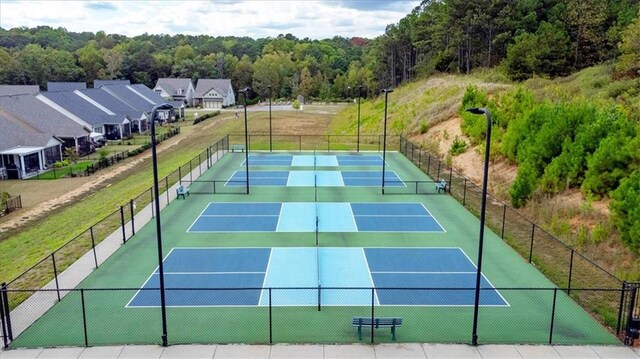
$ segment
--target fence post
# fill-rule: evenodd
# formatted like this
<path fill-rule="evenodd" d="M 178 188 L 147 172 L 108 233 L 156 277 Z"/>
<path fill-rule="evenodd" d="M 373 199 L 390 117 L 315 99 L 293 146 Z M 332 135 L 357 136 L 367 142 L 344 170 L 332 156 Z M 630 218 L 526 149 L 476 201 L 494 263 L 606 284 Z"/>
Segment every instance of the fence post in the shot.
<path fill-rule="evenodd" d="M 123 240 L 123 244 L 126 244 L 126 232 L 125 227 L 124 210 L 122 204 L 120 207 L 120 212 L 121 224 Z"/>
<path fill-rule="evenodd" d="M 440 176 L 441 166 L 442 163 L 439 159 L 438 162 L 438 168 L 437 173 L 436 180 L 439 180 Z"/>
<path fill-rule="evenodd" d="M 418 164 L 418 168 L 421 169 L 421 167 L 422 159 L 421 161 L 422 155 L 422 149 L 419 149 Z"/>
<path fill-rule="evenodd" d="M 330 139 L 330 135 L 327 135 L 327 151 L 330 152 L 330 143 L 331 145 Z"/>
<path fill-rule="evenodd" d="M 299 150 L 301 153 L 302 149 L 301 143 L 302 143 L 301 139 L 301 135 L 298 135 L 299 141 Z"/>
<path fill-rule="evenodd" d="M 84 340 L 85 347 L 89 346 L 88 345 L 88 341 L 86 313 L 84 290 L 85 289 L 80 289 L 81 297 L 82 314 L 83 320 Z"/>
<path fill-rule="evenodd" d="M 169 190 L 168 177 L 169 176 L 165 177 L 166 197 L 167 195 L 167 205 L 168 205 L 170 201 L 169 194 Z M 200 164 L 199 167 L 200 168 L 201 168 Z"/>
<path fill-rule="evenodd" d="M 621 326 L 622 322 L 622 315 L 624 308 L 624 301 L 627 288 L 626 283 L 628 282 L 624 281 L 623 280 L 622 285 L 621 293 L 620 297 L 618 314 L 616 330 L 616 334 L 619 335 L 620 333 Z"/>
<path fill-rule="evenodd" d="M 506 213 L 507 205 L 505 204 L 503 204 L 503 208 L 502 225 L 501 234 L 501 238 L 504 239 L 505 223 L 506 217 Z"/>
<path fill-rule="evenodd" d="M 6 283 L 3 283 L 1 287 L 2 291 L 0 294 L 3 298 L 4 312 L 4 319 L 7 327 L 6 334 L 8 338 L 8 341 L 13 341 L 13 337 L 11 320 L 11 316 L 8 295 L 8 289 Z"/>
<path fill-rule="evenodd" d="M 206 151 L 207 155 L 207 168 L 208 170 L 211 166 L 211 164 L 210 147 L 207 147 Z"/>
<path fill-rule="evenodd" d="M 529 263 L 532 263 L 532 257 L 534 240 L 535 232 L 535 227 L 536 227 L 535 223 L 532 223 L 532 228 L 530 246 Z"/>
<path fill-rule="evenodd" d="M 151 216 L 153 219 L 154 215 L 154 196 L 153 191 L 150 187 L 150 191 L 151 201 L 150 203 L 151 207 Z"/>
<path fill-rule="evenodd" d="M 179 185 L 182 185 L 182 181 L 181 166 L 178 167 L 179 179 Z"/>
<path fill-rule="evenodd" d="M 3 346 L 4 348 L 8 348 L 8 344 L 9 344 L 8 340 L 7 329 L 5 321 L 4 304 L 4 297 L 5 283 L 2 283 L 2 287 L 0 290 L 3 292 L 0 292 L 0 319 L 2 331 Z"/>
<path fill-rule="evenodd" d="M 429 154 L 428 157 L 427 172 L 427 174 L 430 178 L 430 166 L 431 158 L 431 154 Z M 435 179 L 433 180 L 438 180 L 436 179 Z"/>
<path fill-rule="evenodd" d="M 272 289 L 271 286 L 268 290 L 269 296 L 269 343 L 272 344 L 273 342 L 273 329 L 272 310 Z"/>
<path fill-rule="evenodd" d="M 92 247 L 92 251 L 93 251 L 95 267 L 93 268 L 97 268 L 98 266 L 97 256 L 95 248 L 95 241 L 94 237 L 93 226 L 90 227 L 90 232 Z"/>
<path fill-rule="evenodd" d="M 557 292 L 557 288 L 554 288 L 553 293 L 553 299 L 552 310 L 550 327 L 549 344 L 550 346 L 552 343 L 554 326 L 555 314 L 556 306 Z"/>
<path fill-rule="evenodd" d="M 199 153 L 198 156 L 198 162 L 199 176 L 203 175 L 202 174 L 202 168 L 201 153 Z"/>
<path fill-rule="evenodd" d="M 192 173 L 193 171 L 192 165 L 192 161 L 190 159 L 189 163 L 189 167 L 190 167 L 189 171 L 190 183 L 193 183 Z"/>
<path fill-rule="evenodd" d="M 54 273 L 54 277 L 55 281 L 56 289 L 58 300 L 59 301 L 61 300 L 59 288 L 59 284 L 58 280 L 57 269 L 55 259 L 55 252 L 52 252 L 51 256 Z"/>
<path fill-rule="evenodd" d="M 571 291 L 572 273 L 573 264 L 574 256 L 574 250 L 572 247 L 571 251 L 570 260 L 570 264 L 568 282 L 568 287 L 567 294 L 570 295 Z"/>
<path fill-rule="evenodd" d="M 375 306 L 375 290 L 372 286 L 371 291 L 371 344 L 374 344 L 374 330 Z"/>
<path fill-rule="evenodd" d="M 318 311 L 321 311 L 321 286 L 319 283 L 318 288 L 317 296 L 318 304 L 318 308 L 317 306 Z M 317 236 L 317 231 L 316 234 Z"/>
<path fill-rule="evenodd" d="M 462 201 L 463 207 L 466 206 L 466 195 L 467 183 L 467 179 L 468 178 L 464 177 L 464 181 L 463 196 L 463 203 Z"/>
<path fill-rule="evenodd" d="M 133 199 L 130 199 L 129 208 L 130 208 L 131 222 L 132 236 L 135 235 L 135 221 L 134 216 L 135 218 L 134 211 L 134 204 Z"/>

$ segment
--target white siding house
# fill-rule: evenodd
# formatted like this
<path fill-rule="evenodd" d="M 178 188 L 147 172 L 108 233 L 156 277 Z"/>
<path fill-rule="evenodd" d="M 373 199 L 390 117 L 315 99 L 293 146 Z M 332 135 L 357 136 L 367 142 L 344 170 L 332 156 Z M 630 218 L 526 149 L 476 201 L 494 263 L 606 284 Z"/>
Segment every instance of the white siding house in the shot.
<path fill-rule="evenodd" d="M 196 103 L 204 108 L 221 108 L 235 105 L 235 96 L 230 79 L 199 79 L 196 88 L 195 95 Z"/>

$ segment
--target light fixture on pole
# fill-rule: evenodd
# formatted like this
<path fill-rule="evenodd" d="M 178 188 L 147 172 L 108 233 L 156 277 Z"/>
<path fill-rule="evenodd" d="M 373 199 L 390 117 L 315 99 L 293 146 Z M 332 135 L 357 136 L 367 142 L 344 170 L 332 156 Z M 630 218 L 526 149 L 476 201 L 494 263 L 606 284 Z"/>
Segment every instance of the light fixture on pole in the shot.
<path fill-rule="evenodd" d="M 382 173 L 382 193 L 384 196 L 385 175 L 386 153 L 386 142 L 387 122 L 388 94 L 394 91 L 390 89 L 384 89 L 382 90 L 385 94 L 384 119 L 383 143 L 383 150 Z"/>
<path fill-rule="evenodd" d="M 271 105 L 272 101 L 272 87 L 273 86 L 269 85 L 267 86 L 269 93 L 269 147 L 271 153 L 272 151 L 272 109 Z"/>
<path fill-rule="evenodd" d="M 161 233 L 160 196 L 159 193 L 157 156 L 156 147 L 155 124 L 158 110 L 168 110 L 174 107 L 169 104 L 165 103 L 163 104 L 155 105 L 152 109 L 150 114 L 151 128 L 151 139 L 152 159 L 154 200 L 155 210 L 156 230 L 157 244 L 158 264 L 160 295 L 162 326 L 162 345 L 166 347 L 168 345 L 167 330 L 166 305 L 164 279 L 162 242 Z"/>
<path fill-rule="evenodd" d="M 249 150 L 248 141 L 248 130 L 247 107 L 247 100 L 248 92 L 251 90 L 249 86 L 237 92 L 244 95 L 244 111 L 245 133 L 245 156 L 246 178 L 246 194 L 249 194 L 249 167 L 248 154 Z"/>
<path fill-rule="evenodd" d="M 360 150 L 360 108 L 362 93 L 364 86 L 360 85 L 359 87 L 358 85 L 358 109 L 357 128 L 357 152 L 361 151 Z"/>
<path fill-rule="evenodd" d="M 474 308 L 473 320 L 472 341 L 472 345 L 477 346 L 478 344 L 478 336 L 477 331 L 480 294 L 481 275 L 483 254 L 484 228 L 486 204 L 487 188 L 489 161 L 491 134 L 491 115 L 489 110 L 485 108 L 470 108 L 465 111 L 475 114 L 484 114 L 487 122 L 484 170 L 483 175 L 483 181 L 481 205 L 480 216 L 480 223 L 478 249 L 478 253 L 476 277 L 475 289 Z"/>

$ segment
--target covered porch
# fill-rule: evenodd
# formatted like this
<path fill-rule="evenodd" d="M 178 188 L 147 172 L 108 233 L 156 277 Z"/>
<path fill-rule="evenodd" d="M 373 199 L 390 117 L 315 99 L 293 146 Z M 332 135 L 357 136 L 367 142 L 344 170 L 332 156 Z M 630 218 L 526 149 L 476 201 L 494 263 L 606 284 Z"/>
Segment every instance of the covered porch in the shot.
<path fill-rule="evenodd" d="M 59 140 L 52 139 L 45 147 L 25 146 L 19 146 L 5 150 L 0 152 L 0 167 L 5 168 L 8 179 L 25 179 L 36 175 L 41 172 L 46 170 L 55 163 L 62 160 L 62 144 Z"/>

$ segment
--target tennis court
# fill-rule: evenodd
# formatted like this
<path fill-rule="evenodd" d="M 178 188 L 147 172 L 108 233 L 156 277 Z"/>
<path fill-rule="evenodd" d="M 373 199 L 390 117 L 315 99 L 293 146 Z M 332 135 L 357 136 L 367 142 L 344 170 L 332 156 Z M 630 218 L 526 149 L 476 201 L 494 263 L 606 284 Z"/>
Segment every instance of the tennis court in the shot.
<path fill-rule="evenodd" d="M 250 186 L 280 186 L 303 187 L 380 187 L 382 183 L 382 178 L 381 171 L 312 171 L 299 170 L 295 171 L 251 171 L 249 178 L 249 182 Z M 240 170 L 233 174 L 225 186 L 238 187 L 242 187 L 246 186 L 246 171 Z M 406 187 L 404 183 L 394 171 L 385 171 L 385 187 Z"/>
<path fill-rule="evenodd" d="M 314 293 L 296 289 L 322 285 L 321 305 L 352 305 L 371 306 L 370 294 L 360 288 L 392 287 L 417 288 L 427 282 L 431 288 L 445 289 L 437 292 L 418 290 L 387 290 L 375 293 L 375 305 L 445 306 L 473 306 L 476 267 L 460 248 L 303 248 L 174 248 L 164 260 L 165 285 L 169 288 L 198 288 L 190 291 L 169 291 L 166 300 L 167 306 L 178 307 L 228 306 L 317 306 L 318 298 Z M 155 291 L 149 290 L 160 286 L 157 268 L 128 304 L 128 307 L 160 307 L 159 297 Z M 486 306 L 508 306 L 506 301 L 483 275 L 481 285 L 484 290 L 481 305 Z M 264 288 L 291 288 L 269 302 Z M 338 295 L 332 288 L 353 288 L 350 294 L 345 296 L 342 289 Z M 213 290 L 217 288 L 245 288 L 231 293 Z"/>
<path fill-rule="evenodd" d="M 229 203 L 217 202 L 208 204 L 187 231 L 193 233 L 232 232 L 316 232 L 316 225 L 319 232 L 446 232 L 422 203 L 410 202 L 385 203 L 313 202 L 295 202 L 273 203 L 256 202 L 242 203 Z"/>
<path fill-rule="evenodd" d="M 194 191 L 184 199 L 174 200 L 162 211 L 162 239 L 168 339 L 170 345 L 196 343 L 356 343 L 359 339 L 350 321 L 354 316 L 403 317 L 403 324 L 396 334 L 399 342 L 469 343 L 473 311 L 479 219 L 449 195 L 391 194 L 383 194 L 379 186 L 366 186 L 368 180 L 382 182 L 374 166 L 382 166 L 380 153 L 250 153 L 250 191 Z M 160 339 L 161 320 L 156 225 L 153 220 L 142 227 L 136 222 L 136 233 L 76 288 L 11 342 L 13 347 L 37 347 L 57 345 L 88 345 L 157 344 Z M 618 340 L 578 305 L 569 294 L 557 289 L 536 267 L 528 263 L 491 230 L 485 232 L 478 329 L 483 343 L 548 343 L 552 326 L 554 344 L 618 344 Z M 233 178 L 242 181 L 245 153 L 228 153 L 193 181 L 181 181 L 186 188 L 201 181 L 203 186 L 221 186 Z M 386 170 L 404 182 L 421 181 L 431 188 L 434 182 L 402 155 L 392 151 L 386 155 Z M 344 186 L 322 186 L 324 170 L 340 177 Z M 315 186 L 291 185 L 291 172 L 307 171 L 297 184 L 308 183 L 313 174 Z M 375 331 L 375 343 L 392 342 L 388 329 Z M 268 178 L 264 187 L 253 179 Z M 276 186 L 271 180 L 281 178 Z M 434 170 L 436 180 L 442 176 Z"/>

